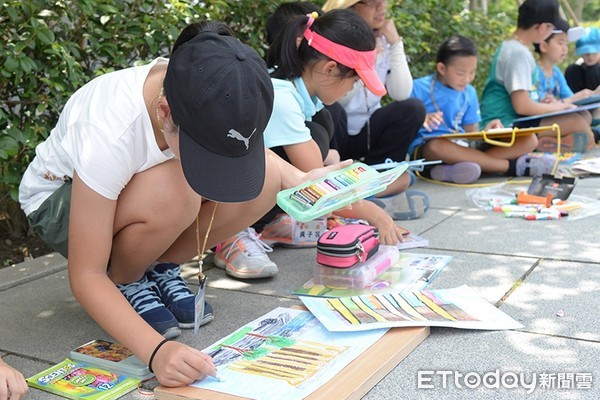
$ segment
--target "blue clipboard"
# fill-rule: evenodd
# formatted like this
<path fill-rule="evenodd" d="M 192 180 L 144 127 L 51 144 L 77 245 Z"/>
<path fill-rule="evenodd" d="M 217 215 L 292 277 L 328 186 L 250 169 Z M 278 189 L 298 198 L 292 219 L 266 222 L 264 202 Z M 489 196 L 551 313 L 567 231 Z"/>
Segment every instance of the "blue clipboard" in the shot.
<path fill-rule="evenodd" d="M 586 98 L 576 101 L 575 100 L 572 104 L 579 106 L 587 105 L 589 104 L 596 103 L 600 103 L 600 94 L 596 94 Z"/>
<path fill-rule="evenodd" d="M 538 124 L 541 119 L 558 116 L 565 115 L 577 112 L 588 110 L 592 110 L 600 108 L 600 100 L 599 102 L 585 105 L 570 109 L 562 110 L 554 112 L 532 116 L 514 119 L 512 123 L 513 127 L 524 128 L 534 126 Z"/>

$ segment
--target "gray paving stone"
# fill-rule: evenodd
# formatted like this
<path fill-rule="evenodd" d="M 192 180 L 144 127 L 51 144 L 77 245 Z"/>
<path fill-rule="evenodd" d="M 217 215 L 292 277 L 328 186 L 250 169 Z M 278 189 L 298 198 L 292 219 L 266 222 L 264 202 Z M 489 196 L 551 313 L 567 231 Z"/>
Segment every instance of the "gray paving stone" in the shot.
<path fill-rule="evenodd" d="M 600 343 L 511 331 L 483 332 L 432 328 L 431 335 L 364 397 L 365 400 L 398 399 L 514 399 L 518 398 L 537 399 L 597 399 L 600 395 L 600 389 L 597 365 L 600 361 Z M 524 382 L 530 385 L 535 374 L 537 384 L 532 386 L 536 388 L 529 395 L 524 386 L 509 388 L 500 384 L 498 388 L 488 388 L 482 384 L 477 388 L 469 388 L 464 385 L 464 379 L 459 379 L 460 388 L 455 384 L 456 372 L 464 374 L 475 373 L 481 378 L 488 372 L 494 373 L 497 369 L 499 376 L 505 376 L 507 380 L 512 373 L 524 373 Z M 556 380 L 559 373 L 592 374 L 592 390 L 577 389 L 573 378 L 565 376 L 564 381 L 570 381 L 574 388 L 570 389 L 559 389 L 557 383 L 548 388 L 541 387 L 540 382 L 543 378 L 542 373 L 552 374 Z M 428 373 L 422 372 L 422 377 L 431 377 L 432 381 L 421 381 L 433 388 L 419 388 L 419 371 L 432 371 Z M 445 388 L 443 383 L 442 376 L 449 373 Z M 489 386 L 494 386 L 495 379 L 490 377 Z"/>
<path fill-rule="evenodd" d="M 597 315 L 600 290 L 600 269 L 597 264 L 593 265 L 571 262 L 548 261 L 544 260 L 538 265 L 521 285 L 517 288 L 500 308 L 510 315 L 519 315 L 519 321 L 526 326 L 522 330 L 533 332 L 595 341 L 600 343 L 600 321 Z"/>

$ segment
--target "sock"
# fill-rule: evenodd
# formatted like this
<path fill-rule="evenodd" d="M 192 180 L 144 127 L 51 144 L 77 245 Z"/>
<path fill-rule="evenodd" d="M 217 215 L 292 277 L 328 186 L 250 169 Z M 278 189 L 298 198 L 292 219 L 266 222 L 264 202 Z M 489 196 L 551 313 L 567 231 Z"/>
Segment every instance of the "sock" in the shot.
<path fill-rule="evenodd" d="M 505 176 L 512 176 L 510 177 L 516 176 L 516 163 L 517 159 L 510 159 L 512 160 L 508 160 L 509 164 L 508 170 L 505 172 Z"/>

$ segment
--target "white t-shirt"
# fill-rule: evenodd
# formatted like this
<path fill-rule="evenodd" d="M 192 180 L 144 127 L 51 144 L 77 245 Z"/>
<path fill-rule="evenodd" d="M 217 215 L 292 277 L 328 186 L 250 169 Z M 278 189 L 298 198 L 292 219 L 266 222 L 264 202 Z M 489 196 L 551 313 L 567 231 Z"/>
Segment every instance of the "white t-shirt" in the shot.
<path fill-rule="evenodd" d="M 173 158 L 173 153 L 168 149 L 163 153 L 157 145 L 143 96 L 143 85 L 152 67 L 158 63 L 168 63 L 167 59 L 159 58 L 146 65 L 108 73 L 94 79 L 75 92 L 67 102 L 56 125 L 47 139 L 36 147 L 36 156 L 26 170 L 19 188 L 19 201 L 26 215 L 38 209 L 45 200 L 66 181 L 71 180 L 75 171 L 85 184 L 102 196 L 116 201 L 120 193 L 134 175 Z"/>
<path fill-rule="evenodd" d="M 412 90 L 413 83 L 406 56 L 404 50 L 404 45 L 402 39 L 393 45 L 389 45 L 382 36 L 377 39 L 377 55 L 375 69 L 380 79 L 385 85 L 389 95 L 393 99 L 397 101 L 403 100 L 409 97 Z M 346 94 L 339 102 L 346 111 L 348 122 L 347 129 L 350 136 L 357 135 L 361 130 L 373 113 L 381 107 L 381 102 L 382 97 L 378 96 L 367 90 L 363 82 L 358 80 L 351 91 Z"/>

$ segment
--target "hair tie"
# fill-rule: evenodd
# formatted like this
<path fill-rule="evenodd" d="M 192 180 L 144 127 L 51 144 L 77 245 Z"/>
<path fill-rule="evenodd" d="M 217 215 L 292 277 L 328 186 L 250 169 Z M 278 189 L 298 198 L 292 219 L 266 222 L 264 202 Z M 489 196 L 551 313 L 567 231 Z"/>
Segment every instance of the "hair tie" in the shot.
<path fill-rule="evenodd" d="M 316 11 L 310 12 L 312 13 L 307 14 L 308 19 L 306 27 L 306 29 L 309 29 L 312 25 L 317 17 L 318 17 L 318 13 Z"/>
<path fill-rule="evenodd" d="M 314 11 L 306 15 L 308 19 L 304 33 L 303 37 L 304 36 L 308 42 L 309 47 L 310 46 L 312 42 L 313 31 L 311 30 L 310 29 L 318 15 L 318 13 Z"/>

